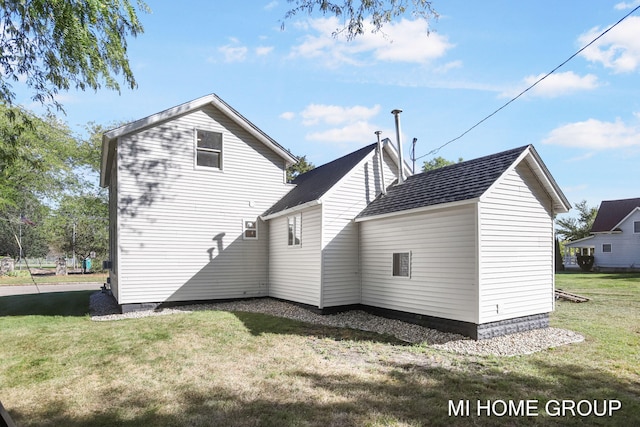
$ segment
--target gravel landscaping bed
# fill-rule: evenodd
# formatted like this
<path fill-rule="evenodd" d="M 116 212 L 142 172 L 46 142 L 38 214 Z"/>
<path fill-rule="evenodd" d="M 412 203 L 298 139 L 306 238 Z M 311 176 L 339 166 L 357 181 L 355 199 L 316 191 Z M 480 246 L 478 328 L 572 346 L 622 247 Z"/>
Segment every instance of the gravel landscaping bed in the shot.
<path fill-rule="evenodd" d="M 509 356 L 528 354 L 559 346 L 583 341 L 584 337 L 572 331 L 555 328 L 538 329 L 479 341 L 473 340 L 457 334 L 443 332 L 393 319 L 388 319 L 357 310 L 344 312 L 332 315 L 319 315 L 297 305 L 268 298 L 216 303 L 187 305 L 177 307 L 120 314 L 114 298 L 106 293 L 96 292 L 90 296 L 90 311 L 93 321 L 108 321 L 151 316 L 166 315 L 206 310 L 257 312 L 312 323 L 335 327 L 345 327 L 391 335 L 406 342 L 427 345 L 434 348 L 461 354 Z"/>

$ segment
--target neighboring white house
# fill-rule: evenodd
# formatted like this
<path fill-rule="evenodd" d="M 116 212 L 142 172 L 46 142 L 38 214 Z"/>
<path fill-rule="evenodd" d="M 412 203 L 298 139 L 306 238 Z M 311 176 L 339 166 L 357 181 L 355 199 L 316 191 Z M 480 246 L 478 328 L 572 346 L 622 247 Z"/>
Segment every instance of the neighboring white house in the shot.
<path fill-rule="evenodd" d="M 640 270 L 640 198 L 602 201 L 590 232 L 591 236 L 565 244 L 565 248 L 575 254 L 590 255 L 594 256 L 594 268 L 600 270 Z M 565 258 L 565 263 L 570 262 L 571 256 Z"/>
<path fill-rule="evenodd" d="M 479 338 L 546 326 L 554 304 L 554 215 L 569 210 L 569 204 L 532 145 L 519 148 L 410 177 L 398 186 L 398 151 L 388 142 L 370 145 L 297 177 L 291 184 L 285 183 L 285 168 L 297 159 L 213 94 L 105 133 L 103 142 L 102 185 L 110 187 L 111 290 L 124 311 L 153 307 L 161 303 L 270 296 L 299 303 L 325 313 L 355 307 Z M 409 168 L 403 163 L 403 175 L 409 175 Z"/>

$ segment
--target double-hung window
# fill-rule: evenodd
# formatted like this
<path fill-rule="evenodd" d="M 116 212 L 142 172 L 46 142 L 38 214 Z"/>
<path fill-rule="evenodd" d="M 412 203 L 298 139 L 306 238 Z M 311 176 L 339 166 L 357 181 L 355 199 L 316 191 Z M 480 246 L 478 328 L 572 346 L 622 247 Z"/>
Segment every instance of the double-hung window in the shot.
<path fill-rule="evenodd" d="M 244 221 L 243 219 L 243 239 L 246 240 L 254 240 L 258 239 L 258 234 L 257 221 L 253 220 L 249 220 L 245 219 Z"/>
<path fill-rule="evenodd" d="M 411 277 L 411 252 L 399 252 L 397 253 L 393 253 L 392 264 L 392 275 L 399 277 Z"/>
<path fill-rule="evenodd" d="M 222 133 L 197 129 L 196 132 L 196 165 L 199 167 L 207 167 L 217 169 L 222 169 L 222 158 L 223 142 Z"/>
<path fill-rule="evenodd" d="M 291 216 L 287 218 L 288 224 L 288 246 L 301 246 L 301 214 L 296 214 L 298 215 Z"/>

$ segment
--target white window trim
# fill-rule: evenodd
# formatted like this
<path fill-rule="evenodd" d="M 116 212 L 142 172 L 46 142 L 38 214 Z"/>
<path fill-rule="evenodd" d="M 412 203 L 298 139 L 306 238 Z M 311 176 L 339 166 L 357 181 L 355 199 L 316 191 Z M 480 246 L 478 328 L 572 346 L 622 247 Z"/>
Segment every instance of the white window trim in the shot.
<path fill-rule="evenodd" d="M 301 212 L 287 217 L 287 247 L 300 247 L 302 243 L 302 238 L 301 233 L 302 235 Z M 289 228 L 291 219 L 293 219 L 294 228 L 294 232 L 293 236 L 294 244 L 289 243 Z M 298 239 L 298 243 L 295 243 L 296 236 Z M 298 235 L 295 234 L 296 230 L 298 231 Z"/>
<path fill-rule="evenodd" d="M 391 255 L 391 276 L 395 279 L 411 279 L 412 275 L 412 251 L 408 250 L 400 250 L 394 251 Z M 394 275 L 394 260 L 396 254 L 408 254 L 409 259 L 408 262 L 408 275 Z"/>
<path fill-rule="evenodd" d="M 602 253 L 612 253 L 613 251 L 613 245 L 610 243 L 603 243 L 602 246 Z M 610 249 L 609 251 L 606 251 L 605 252 L 604 247 L 608 245 Z"/>
<path fill-rule="evenodd" d="M 225 142 L 224 133 L 222 132 L 200 128 L 194 128 L 193 132 L 194 160 L 194 168 L 199 170 L 218 171 L 222 171 L 224 163 L 224 150 Z M 221 149 L 217 150 L 198 147 L 198 131 L 217 133 L 221 135 Z M 219 152 L 220 168 L 215 167 L 198 165 L 198 151 L 209 152 Z"/>
<path fill-rule="evenodd" d="M 636 234 L 640 234 L 640 231 L 635 231 L 636 229 L 636 223 L 639 223 L 640 225 L 640 221 L 633 221 L 633 231 L 634 229 L 633 233 Z"/>
<path fill-rule="evenodd" d="M 243 240 L 258 240 L 259 236 L 259 231 L 258 220 L 256 219 L 243 219 L 242 222 L 242 232 Z M 255 224 L 255 228 L 254 229 L 256 233 L 255 237 L 251 237 L 245 235 L 248 230 L 253 230 L 246 227 L 247 223 L 247 222 L 251 222 Z"/>

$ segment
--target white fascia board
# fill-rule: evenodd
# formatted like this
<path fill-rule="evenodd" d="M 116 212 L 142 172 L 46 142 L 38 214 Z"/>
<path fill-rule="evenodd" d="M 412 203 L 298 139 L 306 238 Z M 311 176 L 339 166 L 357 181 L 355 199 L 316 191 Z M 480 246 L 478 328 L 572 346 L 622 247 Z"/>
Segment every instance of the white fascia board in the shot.
<path fill-rule="evenodd" d="M 474 198 L 461 201 L 445 203 L 416 208 L 407 210 L 404 210 L 382 214 L 357 218 L 353 221 L 357 222 L 361 222 L 373 220 L 377 220 L 397 216 L 408 215 L 425 212 L 438 210 L 478 203 L 481 200 L 478 198 Z"/>
<path fill-rule="evenodd" d="M 264 221 L 265 221 L 279 217 L 289 215 L 295 212 L 311 207 L 317 206 L 323 203 L 322 202 L 321 199 L 317 199 L 286 209 L 269 215 L 261 216 L 259 217 Z"/>
<path fill-rule="evenodd" d="M 585 237 L 571 242 L 565 243 L 565 247 L 572 247 L 577 244 L 580 244 L 588 240 L 590 240 L 594 238 L 596 236 L 590 235 L 592 236 Z"/>

